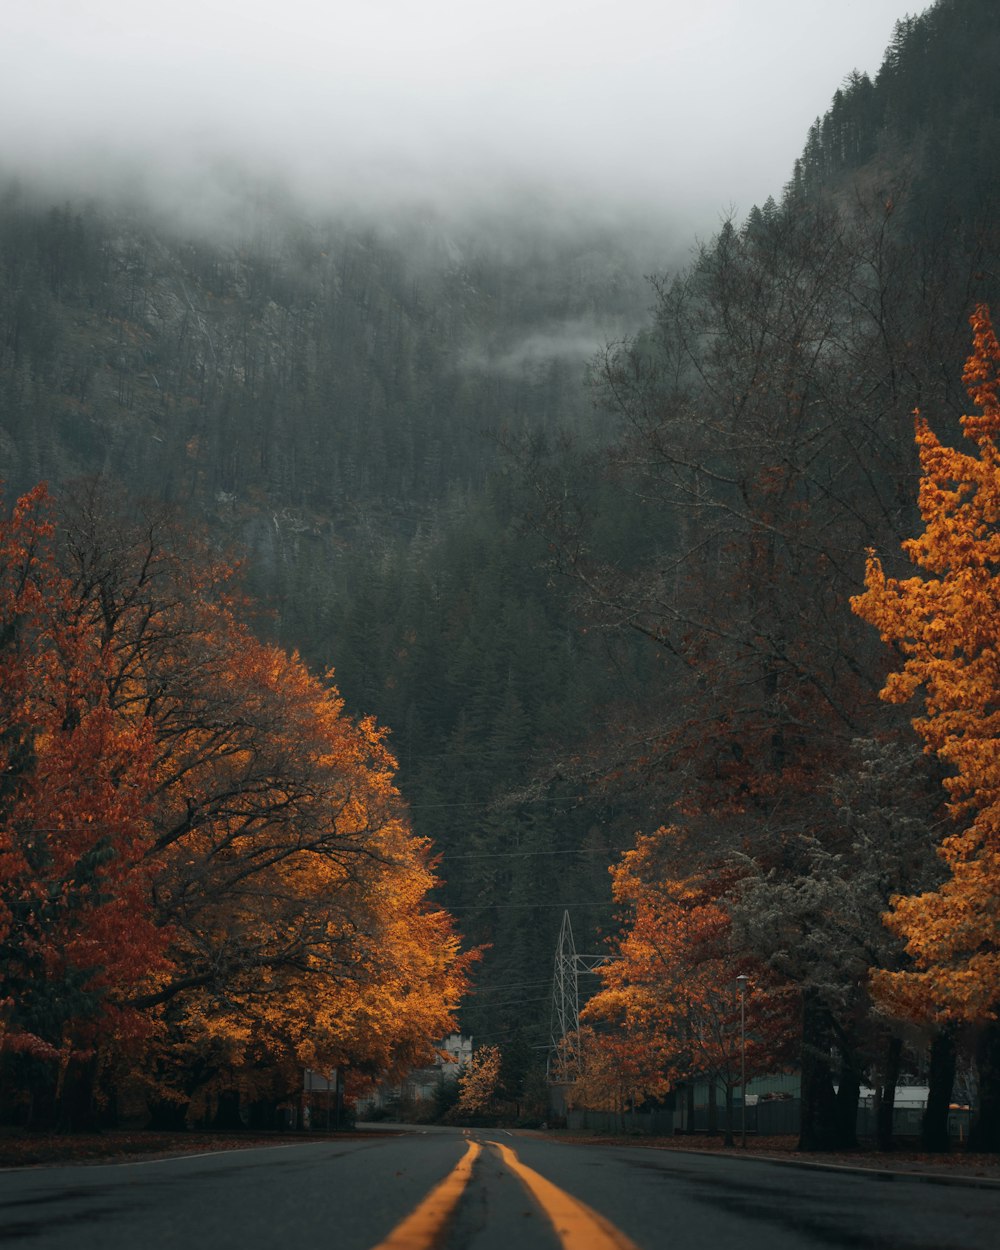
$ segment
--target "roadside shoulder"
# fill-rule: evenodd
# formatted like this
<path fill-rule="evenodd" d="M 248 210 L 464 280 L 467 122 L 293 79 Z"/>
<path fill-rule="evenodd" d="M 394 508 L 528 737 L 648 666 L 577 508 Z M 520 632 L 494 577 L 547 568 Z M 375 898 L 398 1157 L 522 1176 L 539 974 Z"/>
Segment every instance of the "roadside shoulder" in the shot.
<path fill-rule="evenodd" d="M 786 1167 L 858 1174 L 886 1181 L 909 1180 L 927 1183 L 1000 1190 L 1000 1157 L 989 1155 L 920 1155 L 912 1153 L 882 1154 L 867 1151 L 831 1154 L 798 1151 L 792 1148 L 778 1150 L 761 1148 L 758 1142 L 750 1149 L 699 1144 L 683 1139 L 589 1134 L 563 1130 L 517 1130 L 518 1135 L 549 1139 L 575 1145 L 598 1145 L 656 1150 L 679 1153 L 689 1157 L 703 1155 L 774 1164 Z"/>

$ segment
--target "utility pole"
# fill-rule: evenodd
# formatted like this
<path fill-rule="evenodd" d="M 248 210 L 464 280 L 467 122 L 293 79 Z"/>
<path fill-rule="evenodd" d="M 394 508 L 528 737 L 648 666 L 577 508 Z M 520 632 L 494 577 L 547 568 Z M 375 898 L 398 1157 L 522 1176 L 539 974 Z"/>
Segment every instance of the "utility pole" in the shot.
<path fill-rule="evenodd" d="M 745 995 L 748 978 L 745 974 L 740 974 L 736 978 L 740 994 L 741 1055 L 741 1083 L 742 1087 L 741 1110 L 742 1125 L 741 1130 L 741 1148 L 746 1149 L 746 1100 L 747 1096 L 746 1069 Z"/>

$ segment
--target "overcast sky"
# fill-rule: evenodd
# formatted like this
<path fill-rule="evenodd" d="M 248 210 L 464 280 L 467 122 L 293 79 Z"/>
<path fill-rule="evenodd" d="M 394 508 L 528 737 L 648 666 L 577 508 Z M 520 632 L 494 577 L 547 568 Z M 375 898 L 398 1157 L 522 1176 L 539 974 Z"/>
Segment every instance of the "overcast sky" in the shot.
<path fill-rule="evenodd" d="M 355 198 L 434 194 L 449 202 L 541 181 L 574 199 L 650 205 L 707 230 L 731 207 L 741 214 L 786 183 L 809 126 L 853 67 L 876 73 L 896 20 L 907 11 L 898 0 L 489 0 L 0 0 L 0 162 L 27 172 L 76 181 L 127 160 L 141 160 L 158 186 L 193 196 L 207 164 L 223 154 L 314 196 Z"/>

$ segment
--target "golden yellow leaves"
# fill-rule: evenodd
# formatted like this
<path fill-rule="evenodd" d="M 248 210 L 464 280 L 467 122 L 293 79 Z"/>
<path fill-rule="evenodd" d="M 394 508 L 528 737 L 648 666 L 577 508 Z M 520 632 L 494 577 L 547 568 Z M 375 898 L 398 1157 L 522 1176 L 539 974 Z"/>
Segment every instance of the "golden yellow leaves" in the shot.
<path fill-rule="evenodd" d="M 887 679 L 881 697 L 901 704 L 923 693 L 924 715 L 913 722 L 927 747 L 955 770 L 945 782 L 954 816 L 972 821 L 944 841 L 939 851 L 952 874 L 938 890 L 895 900 L 886 923 L 906 940 L 913 970 L 875 973 L 874 985 L 887 1008 L 919 1018 L 981 1020 L 996 1014 L 1000 996 L 1000 712 L 1000 457 L 994 440 L 1000 429 L 1000 349 L 985 305 L 972 315 L 973 349 L 962 376 L 972 400 L 983 411 L 962 418 L 964 434 L 978 445 L 975 456 L 944 447 L 920 418 L 916 433 L 923 475 L 918 496 L 925 532 L 904 544 L 904 550 L 927 574 L 902 581 L 887 578 L 876 558 L 868 561 L 865 593 L 852 599 L 852 608 L 905 656 L 903 667 Z"/>

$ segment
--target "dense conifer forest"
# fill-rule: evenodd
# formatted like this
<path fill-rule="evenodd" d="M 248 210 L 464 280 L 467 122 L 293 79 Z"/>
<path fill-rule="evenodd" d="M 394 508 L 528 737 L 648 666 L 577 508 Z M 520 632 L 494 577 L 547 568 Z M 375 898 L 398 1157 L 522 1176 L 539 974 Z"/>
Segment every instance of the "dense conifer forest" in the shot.
<path fill-rule="evenodd" d="M 570 910 L 579 949 L 616 951 L 561 1075 L 583 1098 L 639 1101 L 696 1072 L 736 1087 L 731 1045 L 694 1054 L 690 1038 L 719 1026 L 730 1040 L 735 972 L 755 977 L 760 1064 L 801 1064 L 806 1144 L 850 1145 L 849 1097 L 862 1085 L 957 1069 L 989 1096 L 1000 1079 L 1000 1038 L 987 1001 L 973 1010 L 942 998 L 922 1013 L 884 978 L 920 970 L 906 930 L 881 925 L 891 899 L 937 889 L 946 873 L 935 847 L 970 818 L 946 807 L 941 782 L 955 761 L 922 751 L 909 708 L 877 697 L 897 657 L 850 603 L 865 590 L 865 553 L 877 551 L 889 576 L 908 574 L 900 543 L 920 533 L 915 408 L 946 444 L 960 440 L 973 310 L 999 304 L 1000 16 L 991 0 L 940 0 L 920 16 L 901 19 L 877 76 L 849 73 L 812 127 L 785 187 L 700 245 L 528 212 L 459 222 L 424 213 L 359 226 L 259 202 L 246 228 L 179 231 L 145 209 L 46 197 L 10 179 L 0 189 L 0 461 L 8 502 L 47 480 L 60 533 L 88 500 L 125 488 L 144 517 L 163 506 L 202 534 L 213 559 L 238 560 L 256 636 L 335 680 L 349 718 L 375 717 L 399 766 L 394 779 L 416 839 L 430 839 L 441 883 L 433 893 L 479 961 L 434 974 L 445 998 L 472 977 L 457 1017 L 463 1029 L 502 1049 L 504 1099 L 524 1103 L 548 1059 L 552 959 L 564 908 Z M 649 952 L 676 952 L 666 972 Z"/>

